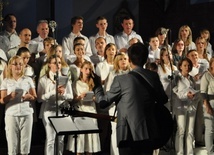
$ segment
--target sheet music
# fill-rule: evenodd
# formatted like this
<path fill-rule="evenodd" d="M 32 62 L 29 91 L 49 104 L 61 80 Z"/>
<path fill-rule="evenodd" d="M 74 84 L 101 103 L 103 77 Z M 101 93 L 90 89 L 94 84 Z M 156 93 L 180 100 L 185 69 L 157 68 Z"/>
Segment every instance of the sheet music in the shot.
<path fill-rule="evenodd" d="M 66 85 L 68 81 L 68 77 L 66 76 L 59 76 L 58 80 L 59 82 L 59 86 L 62 85 L 60 86 L 65 85 Z"/>
<path fill-rule="evenodd" d="M 68 134 L 74 132 L 79 132 L 79 131 L 84 133 L 84 131 L 97 131 L 99 130 L 97 125 L 94 122 L 92 118 L 86 117 L 74 117 L 68 116 L 64 117 L 49 117 L 49 119 L 53 126 L 57 134 L 63 134 L 67 133 Z"/>
<path fill-rule="evenodd" d="M 54 126 L 57 133 L 69 131 L 78 131 L 78 130 L 75 125 L 70 116 L 66 116 L 68 117 L 58 117 L 60 118 L 55 117 L 51 118 L 51 121 L 53 125 Z"/>
<path fill-rule="evenodd" d="M 93 101 L 94 92 L 93 91 L 89 91 L 85 94 L 87 95 L 83 98 L 83 101 Z"/>
<path fill-rule="evenodd" d="M 97 130 L 98 128 L 95 124 L 93 120 L 93 118 L 85 117 L 75 117 L 74 120 L 76 127 L 80 130 Z"/>

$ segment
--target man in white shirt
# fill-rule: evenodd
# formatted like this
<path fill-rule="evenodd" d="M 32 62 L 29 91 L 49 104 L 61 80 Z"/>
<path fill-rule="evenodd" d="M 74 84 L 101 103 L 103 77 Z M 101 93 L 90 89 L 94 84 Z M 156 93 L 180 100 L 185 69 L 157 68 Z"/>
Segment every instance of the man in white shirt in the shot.
<path fill-rule="evenodd" d="M 38 48 L 37 49 L 38 53 L 41 52 L 45 53 L 44 52 L 44 47 L 43 43 L 44 39 L 48 37 L 49 33 L 49 29 L 48 22 L 47 20 L 42 20 L 38 21 L 37 29 L 38 37 L 37 37 L 33 39 L 32 39 L 31 43 L 34 44 L 38 44 Z"/>
<path fill-rule="evenodd" d="M 95 46 L 96 46 L 95 44 L 95 40 L 100 37 L 101 37 L 105 38 L 106 44 L 111 43 L 115 43 L 114 38 L 114 37 L 106 32 L 108 25 L 107 19 L 105 17 L 101 16 L 99 16 L 98 18 L 97 16 L 96 22 L 96 26 L 98 29 L 98 30 L 97 34 L 94 35 L 90 37 L 89 38 L 90 43 L 92 52 L 93 55 L 97 55 L 97 50 Z"/>
<path fill-rule="evenodd" d="M 74 54 L 73 45 L 74 45 L 73 42 L 76 37 L 83 37 L 85 40 L 85 45 L 84 45 L 86 53 L 85 53 L 89 58 L 92 54 L 91 47 L 89 41 L 89 39 L 85 36 L 81 34 L 81 32 L 83 28 L 83 17 L 79 16 L 76 16 L 72 18 L 71 21 L 72 30 L 70 34 L 67 36 L 63 38 L 62 43 L 63 50 L 65 57 L 69 57 L 70 55 L 72 56 L 76 55 Z"/>
<path fill-rule="evenodd" d="M 137 34 L 133 29 L 134 26 L 134 22 L 132 18 L 128 16 L 127 16 L 125 17 L 124 17 L 121 24 L 123 28 L 123 31 L 115 35 L 114 37 L 117 48 L 119 51 L 120 52 L 124 52 L 126 53 L 129 46 L 130 46 L 129 44 L 129 40 L 133 39 L 131 38 L 137 38 L 142 44 L 143 42 L 143 41 L 140 35 Z"/>
<path fill-rule="evenodd" d="M 95 66 L 95 68 L 97 63 L 98 65 L 98 63 L 103 61 L 105 59 L 104 56 L 105 48 L 107 43 L 106 42 L 105 38 L 101 37 L 98 37 L 95 41 L 95 47 L 97 52 L 96 55 L 94 53 L 90 58 L 91 60 Z"/>
<path fill-rule="evenodd" d="M 17 22 L 16 18 L 14 14 L 9 14 L 5 16 L 4 20 L 5 30 L 0 33 L 0 47 L 3 51 L 7 53 L 7 51 L 18 46 L 20 43 L 20 39 L 16 31 Z"/>

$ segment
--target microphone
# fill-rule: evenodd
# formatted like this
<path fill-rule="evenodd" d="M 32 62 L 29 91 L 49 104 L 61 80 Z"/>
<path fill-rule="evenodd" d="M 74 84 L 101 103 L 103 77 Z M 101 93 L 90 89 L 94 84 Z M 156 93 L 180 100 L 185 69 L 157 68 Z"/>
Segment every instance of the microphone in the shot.
<path fill-rule="evenodd" d="M 49 26 L 52 30 L 52 32 L 54 32 L 56 27 L 57 27 L 57 23 L 53 20 L 49 21 Z"/>

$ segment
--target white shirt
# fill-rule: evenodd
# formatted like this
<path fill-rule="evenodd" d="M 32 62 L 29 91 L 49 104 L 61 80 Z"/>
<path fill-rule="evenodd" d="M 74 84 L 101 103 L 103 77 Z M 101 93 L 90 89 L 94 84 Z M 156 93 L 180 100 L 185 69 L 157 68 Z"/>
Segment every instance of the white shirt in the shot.
<path fill-rule="evenodd" d="M 43 39 L 39 36 L 35 38 L 30 41 L 30 44 L 35 44 L 33 45 L 38 44 L 37 50 L 37 54 L 38 53 L 44 50 L 44 44 L 43 43 L 44 39 Z"/>
<path fill-rule="evenodd" d="M 45 111 L 55 111 L 56 109 L 56 83 L 54 80 L 54 73 L 50 71 L 49 74 L 50 78 L 46 77 L 48 76 L 46 75 L 40 78 L 38 85 L 37 94 L 38 98 L 38 102 L 42 102 L 42 105 L 40 111 L 40 116 L 38 117 L 42 118 Z M 74 99 L 73 98 L 73 93 L 70 80 L 68 82 L 65 89 L 65 93 L 62 95 L 58 95 L 58 99 L 57 103 L 60 105 L 63 101 L 68 100 Z M 59 76 L 61 76 L 61 73 L 59 73 Z"/>
<path fill-rule="evenodd" d="M 6 31 L 2 31 L 4 32 L 1 32 L 0 37 L 0 48 L 5 52 L 6 52 L 10 49 L 14 48 L 20 45 L 20 41 L 21 42 L 19 37 L 16 31 L 14 33 L 10 33 Z"/>
<path fill-rule="evenodd" d="M 100 37 L 101 37 L 105 38 L 106 42 L 106 44 L 110 43 L 114 43 L 115 45 L 115 41 L 113 36 L 107 33 L 106 36 L 102 36 L 97 33 L 98 34 L 89 37 L 89 40 L 92 52 L 93 55 L 97 55 L 97 50 L 95 46 L 95 40 Z"/>
<path fill-rule="evenodd" d="M 6 78 L 3 81 L 1 85 L 1 90 L 7 90 L 7 95 L 8 95 L 12 92 L 18 89 L 24 90 L 21 96 L 22 96 L 28 92 L 29 92 L 29 89 L 34 88 L 35 88 L 34 82 L 33 81 L 30 77 L 24 76 L 22 77 L 21 77 L 17 80 Z M 16 116 L 23 116 L 28 115 L 33 113 L 33 109 L 31 106 L 29 101 L 21 101 L 21 98 L 18 97 L 13 100 L 10 100 L 9 103 L 6 104 L 6 110 L 5 114 L 7 115 Z"/>
<path fill-rule="evenodd" d="M 63 38 L 62 43 L 63 51 L 66 58 L 70 56 L 74 56 L 75 55 L 74 53 L 73 46 L 73 42 L 76 37 L 77 37 L 79 36 L 75 35 L 72 31 L 68 36 Z M 85 56 L 86 54 L 89 58 L 92 54 L 91 47 L 89 41 L 87 37 L 81 34 L 80 33 L 79 37 L 83 37 L 85 40 L 85 53 L 86 51 Z"/>
<path fill-rule="evenodd" d="M 139 35 L 134 31 L 132 31 L 130 35 L 128 35 L 124 32 L 121 32 L 115 35 L 114 37 L 117 48 L 119 50 L 123 48 L 128 48 L 129 46 L 129 40 L 133 38 L 135 38 L 139 39 L 139 41 L 143 43 L 143 41 L 140 35 Z"/>
<path fill-rule="evenodd" d="M 97 75 L 101 77 L 101 80 L 106 80 L 107 76 L 108 76 L 109 72 L 113 70 L 113 65 L 108 64 L 106 60 L 103 61 L 97 64 L 96 69 L 95 71 Z"/>

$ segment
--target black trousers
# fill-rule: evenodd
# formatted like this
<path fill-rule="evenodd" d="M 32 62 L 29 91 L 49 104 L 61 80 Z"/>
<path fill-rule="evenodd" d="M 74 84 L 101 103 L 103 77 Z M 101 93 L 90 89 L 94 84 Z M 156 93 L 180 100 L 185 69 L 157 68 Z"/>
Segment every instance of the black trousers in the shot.
<path fill-rule="evenodd" d="M 122 142 L 121 144 L 120 142 L 119 149 L 119 154 L 122 155 L 151 155 L 153 154 L 153 150 L 150 149 L 143 144 L 145 143 L 139 142 Z"/>

